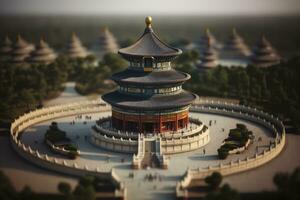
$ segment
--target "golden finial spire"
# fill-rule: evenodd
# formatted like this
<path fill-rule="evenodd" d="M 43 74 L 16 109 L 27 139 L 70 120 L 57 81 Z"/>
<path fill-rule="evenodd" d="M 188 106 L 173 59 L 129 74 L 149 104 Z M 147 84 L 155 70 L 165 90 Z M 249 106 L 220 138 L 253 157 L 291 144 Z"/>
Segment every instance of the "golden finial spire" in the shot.
<path fill-rule="evenodd" d="M 147 27 L 151 27 L 152 19 L 152 17 L 151 16 L 147 16 L 145 19 L 145 24 L 146 22 Z"/>

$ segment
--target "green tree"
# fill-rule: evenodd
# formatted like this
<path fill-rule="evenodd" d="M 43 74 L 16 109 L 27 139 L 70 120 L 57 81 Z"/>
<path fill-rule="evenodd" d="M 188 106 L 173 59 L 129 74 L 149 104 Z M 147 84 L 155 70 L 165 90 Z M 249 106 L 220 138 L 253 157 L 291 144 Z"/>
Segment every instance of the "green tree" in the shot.
<path fill-rule="evenodd" d="M 101 64 L 100 62 L 100 66 L 105 66 L 105 65 L 109 67 L 113 73 L 123 70 L 128 65 L 126 61 L 123 59 L 117 54 L 111 53 L 109 53 L 104 55 Z"/>
<path fill-rule="evenodd" d="M 58 191 L 62 194 L 66 196 L 70 195 L 71 193 L 71 187 L 69 183 L 64 182 L 60 182 L 58 185 Z"/>
<path fill-rule="evenodd" d="M 222 181 L 222 175 L 218 172 L 213 172 L 211 175 L 206 177 L 205 180 L 205 181 L 212 190 L 214 190 L 218 189 L 218 188 L 220 185 Z"/>
<path fill-rule="evenodd" d="M 0 172 L 0 199 L 3 200 L 8 200 L 15 199 L 16 197 L 16 192 L 8 177 L 1 171 Z"/>
<path fill-rule="evenodd" d="M 206 195 L 205 200 L 240 200 L 240 197 L 237 191 L 231 188 L 228 184 L 224 184 L 220 189 L 219 191 L 214 191 L 210 192 Z"/>
<path fill-rule="evenodd" d="M 25 200 L 30 200 L 34 199 L 34 195 L 35 195 L 34 193 L 29 186 L 26 185 L 19 194 L 20 199 Z"/>
<path fill-rule="evenodd" d="M 86 186 L 86 187 L 82 185 L 77 185 L 79 186 L 76 186 L 74 193 L 73 193 L 76 200 L 95 200 L 96 198 L 96 194 L 94 189 L 92 185 Z"/>

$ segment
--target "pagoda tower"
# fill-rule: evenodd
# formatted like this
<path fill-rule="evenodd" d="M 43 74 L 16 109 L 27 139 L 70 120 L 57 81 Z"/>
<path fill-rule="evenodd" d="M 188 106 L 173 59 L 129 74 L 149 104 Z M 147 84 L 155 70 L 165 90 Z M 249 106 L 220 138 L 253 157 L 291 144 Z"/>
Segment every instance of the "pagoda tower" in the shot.
<path fill-rule="evenodd" d="M 119 47 L 115 38 L 112 33 L 111 33 L 107 27 L 103 27 L 101 30 L 100 35 L 98 39 L 97 43 L 94 49 L 95 49 L 96 53 L 99 57 L 102 57 L 104 54 L 109 53 L 117 53 L 119 48 Z"/>
<path fill-rule="evenodd" d="M 212 42 L 210 38 L 207 40 L 207 44 L 206 46 L 201 53 L 200 58 L 200 63 L 198 64 L 198 68 L 201 70 L 205 70 L 215 68 L 218 64 L 218 57 L 217 53 L 215 49 L 212 45 Z"/>
<path fill-rule="evenodd" d="M 6 36 L 0 47 L 0 61 L 5 61 L 9 59 L 10 58 L 10 54 L 12 50 L 12 43 L 9 37 L 7 36 Z"/>
<path fill-rule="evenodd" d="M 111 123 L 113 128 L 123 132 L 127 132 L 161 134 L 172 131 L 177 131 L 187 127 L 189 122 L 189 108 L 192 103 L 198 96 L 182 89 L 183 83 L 189 79 L 191 75 L 174 70 L 171 66 L 171 61 L 183 52 L 180 49 L 174 48 L 161 41 L 152 29 L 152 17 L 146 17 L 146 27 L 141 37 L 132 45 L 128 47 L 120 49 L 118 53 L 130 63 L 129 67 L 125 70 L 113 75 L 111 79 L 119 85 L 116 91 L 103 95 L 101 98 L 112 106 L 112 112 Z"/>
<path fill-rule="evenodd" d="M 13 48 L 11 52 L 11 56 L 10 61 L 13 63 L 21 63 L 25 62 L 25 60 L 35 48 L 34 45 L 31 44 L 24 40 L 21 36 L 22 35 L 18 35 L 17 40 L 13 46 Z"/>
<path fill-rule="evenodd" d="M 281 63 L 280 62 L 281 58 L 277 52 L 272 46 L 269 41 L 264 37 L 266 36 L 262 36 L 260 41 L 258 42 L 256 46 L 253 50 L 253 54 L 251 58 L 252 63 L 254 66 L 261 67 L 267 67 Z"/>
<path fill-rule="evenodd" d="M 43 39 L 41 39 L 35 50 L 31 53 L 29 58 L 26 60 L 31 63 L 48 64 L 52 63 L 56 58 L 57 57 L 55 53 Z"/>
<path fill-rule="evenodd" d="M 245 43 L 243 39 L 237 32 L 235 28 L 233 28 L 231 33 L 226 44 L 225 43 L 224 52 L 226 54 L 231 54 L 230 58 L 231 57 L 233 57 L 235 58 L 239 56 L 249 56 L 251 53 L 250 49 L 248 47 Z"/>
<path fill-rule="evenodd" d="M 208 45 L 209 42 L 211 46 L 215 48 L 219 47 L 218 46 L 217 41 L 215 37 L 211 32 L 209 28 L 206 28 L 203 35 L 201 36 L 199 45 L 200 49 L 200 51 L 201 51 L 207 47 Z"/>
<path fill-rule="evenodd" d="M 82 44 L 80 40 L 76 34 L 77 33 L 72 33 L 72 35 L 70 39 L 67 44 L 66 48 L 65 53 L 69 58 L 84 58 L 89 55 L 86 49 Z"/>

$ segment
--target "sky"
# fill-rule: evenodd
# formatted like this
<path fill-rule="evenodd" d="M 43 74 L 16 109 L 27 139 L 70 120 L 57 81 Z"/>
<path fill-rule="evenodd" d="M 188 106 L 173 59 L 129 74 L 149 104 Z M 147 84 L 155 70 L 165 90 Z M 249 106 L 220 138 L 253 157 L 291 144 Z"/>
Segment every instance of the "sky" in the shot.
<path fill-rule="evenodd" d="M 45 14 L 78 15 L 134 15 L 138 14 L 147 15 L 155 15 L 159 14 L 164 15 L 291 15 L 300 14 L 300 0 L 0 0 L 0 14 Z"/>

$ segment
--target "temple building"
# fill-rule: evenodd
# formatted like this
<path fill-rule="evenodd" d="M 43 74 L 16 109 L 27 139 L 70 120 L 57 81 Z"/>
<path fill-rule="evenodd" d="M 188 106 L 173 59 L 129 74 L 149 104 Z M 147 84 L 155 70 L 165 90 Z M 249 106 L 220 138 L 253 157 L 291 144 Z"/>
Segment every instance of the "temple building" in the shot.
<path fill-rule="evenodd" d="M 130 46 L 121 49 L 117 52 L 129 62 L 129 67 L 122 71 L 112 75 L 112 80 L 117 83 L 118 89 L 102 96 L 103 100 L 111 105 L 112 111 L 111 116 L 99 118 L 91 129 L 91 135 L 90 140 L 94 145 L 107 150 L 116 152 L 132 154 L 132 169 L 138 169 L 152 167 L 158 167 L 163 169 L 167 169 L 169 165 L 169 159 L 165 154 L 173 154 L 196 150 L 208 144 L 210 140 L 209 132 L 209 128 L 197 118 L 193 118 L 189 116 L 189 109 L 197 95 L 184 90 L 182 86 L 184 82 L 190 79 L 190 75 L 173 69 L 171 63 L 174 59 L 182 53 L 181 49 L 174 48 L 160 40 L 154 32 L 152 28 L 152 17 L 147 17 L 145 21 L 146 25 L 144 32 L 138 40 Z"/>
<path fill-rule="evenodd" d="M 49 64 L 53 62 L 56 58 L 57 57 L 55 53 L 43 39 L 41 39 L 38 45 L 37 45 L 35 50 L 33 51 L 32 52 L 28 58 L 27 61 L 31 63 L 45 64 Z"/>
<path fill-rule="evenodd" d="M 17 40 L 13 46 L 13 48 L 11 52 L 11 55 L 10 62 L 15 63 L 21 63 L 25 62 L 25 58 L 26 60 L 30 55 L 31 52 L 35 49 L 34 45 L 31 44 L 24 40 L 21 36 L 22 35 L 18 35 Z"/>
<path fill-rule="evenodd" d="M 235 28 L 233 28 L 228 40 L 225 45 L 223 50 L 226 55 L 227 59 L 229 57 L 234 58 L 241 57 L 241 56 L 245 57 L 246 56 L 250 56 L 251 52 L 247 45 L 245 43 L 243 39 L 237 32 Z"/>
<path fill-rule="evenodd" d="M 262 36 L 260 40 L 257 44 L 255 48 L 253 49 L 253 53 L 251 57 L 252 64 L 255 66 L 260 67 L 267 67 L 281 63 L 280 62 L 281 58 L 279 54 L 277 52 L 272 46 L 269 41 L 264 37 L 266 36 Z"/>
<path fill-rule="evenodd" d="M 76 34 L 77 33 L 72 33 L 72 35 L 68 42 L 66 46 L 65 53 L 69 58 L 84 58 L 89 55 L 88 51 L 86 49 L 82 44 L 80 40 Z"/>
<path fill-rule="evenodd" d="M 200 57 L 200 61 L 198 65 L 197 66 L 200 70 L 204 70 L 211 69 L 217 67 L 218 63 L 218 56 L 217 52 L 213 46 L 212 47 L 212 42 L 210 38 L 208 38 L 206 46 L 202 51 Z"/>
<path fill-rule="evenodd" d="M 8 36 L 6 36 L 4 40 L 1 44 L 0 49 L 0 61 L 5 61 L 9 60 L 11 51 L 12 51 L 12 42 Z"/>
<path fill-rule="evenodd" d="M 152 133 L 161 133 L 175 131 L 186 128 L 189 122 L 189 108 L 192 103 L 198 96 L 182 89 L 183 83 L 189 79 L 191 75 L 174 70 L 171 66 L 171 61 L 183 52 L 180 49 L 174 48 L 161 41 L 152 29 L 152 20 L 150 16 L 145 19 L 146 27 L 141 37 L 132 45 L 128 47 L 120 49 L 118 53 L 130 63 L 129 67 L 125 70 L 113 75 L 111 79 L 119 85 L 116 91 L 103 95 L 101 98 L 112 106 L 112 115 L 111 119 L 112 127 L 118 130 L 125 132 Z"/>
<path fill-rule="evenodd" d="M 101 32 L 97 42 L 96 41 L 96 45 L 93 49 L 95 50 L 95 53 L 98 57 L 102 57 L 104 54 L 109 53 L 117 53 L 119 48 L 117 41 L 113 35 L 109 30 L 107 27 L 105 27 L 101 29 Z"/>

